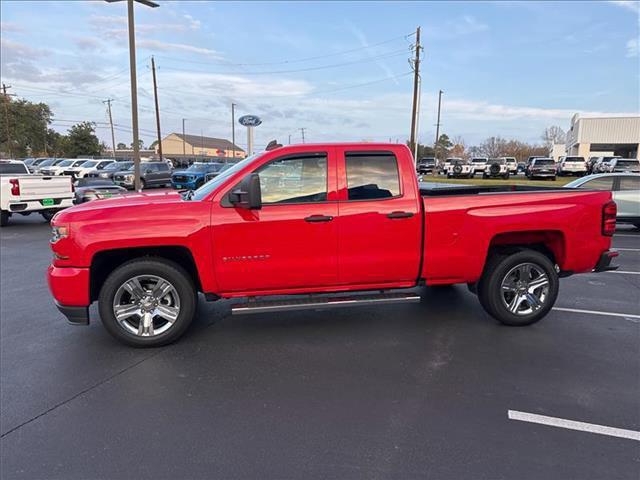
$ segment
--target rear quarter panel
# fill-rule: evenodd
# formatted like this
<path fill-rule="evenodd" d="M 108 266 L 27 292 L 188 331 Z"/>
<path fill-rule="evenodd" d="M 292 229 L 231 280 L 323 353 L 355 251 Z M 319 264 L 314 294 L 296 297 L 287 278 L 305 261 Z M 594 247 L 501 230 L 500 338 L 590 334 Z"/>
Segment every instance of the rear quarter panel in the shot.
<path fill-rule="evenodd" d="M 424 261 L 422 276 L 429 284 L 463 283 L 476 282 L 481 276 L 491 243 L 512 234 L 519 238 L 530 238 L 535 242 L 544 237 L 550 243 L 560 269 L 577 273 L 591 270 L 596 264 L 601 253 L 610 247 L 612 238 L 601 236 L 602 207 L 611 197 L 610 192 L 533 192 L 437 197 L 423 197 L 426 218 L 425 227 Z"/>

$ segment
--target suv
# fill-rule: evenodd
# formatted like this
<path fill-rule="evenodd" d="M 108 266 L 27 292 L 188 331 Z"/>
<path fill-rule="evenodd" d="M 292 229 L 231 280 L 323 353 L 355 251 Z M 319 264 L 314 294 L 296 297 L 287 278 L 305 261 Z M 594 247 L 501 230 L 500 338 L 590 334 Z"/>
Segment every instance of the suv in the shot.
<path fill-rule="evenodd" d="M 573 175 L 577 175 L 582 176 L 587 173 L 587 163 L 583 157 L 579 156 L 565 156 L 560 158 L 558 165 L 557 172 L 558 176 Z"/>
<path fill-rule="evenodd" d="M 507 166 L 507 168 L 510 174 L 516 175 L 518 171 L 518 163 L 516 158 L 514 157 L 500 157 L 500 158 L 504 159 Z"/>
<path fill-rule="evenodd" d="M 417 165 L 416 170 L 418 174 L 424 174 L 433 173 L 436 168 L 436 159 L 433 157 L 424 157 L 419 160 Z"/>
<path fill-rule="evenodd" d="M 448 165 L 446 169 L 447 178 L 457 177 L 461 177 L 472 178 L 474 175 L 474 171 L 473 167 L 469 161 L 458 158 L 448 158 L 447 161 Z"/>
<path fill-rule="evenodd" d="M 640 160 L 636 159 L 613 158 L 607 163 L 602 165 L 602 171 L 612 173 L 640 173 Z"/>
<path fill-rule="evenodd" d="M 212 173 L 216 175 L 222 171 L 225 167 L 225 164 L 219 163 L 207 163 L 197 162 L 188 167 L 187 169 L 183 170 L 174 171 L 171 177 L 172 188 L 181 189 L 195 190 L 202 186 L 206 181 L 207 174 Z"/>
<path fill-rule="evenodd" d="M 486 165 L 489 159 L 486 157 L 476 157 L 471 159 L 471 163 L 473 167 L 473 173 L 483 173 L 485 170 Z"/>
<path fill-rule="evenodd" d="M 88 160 L 80 165 L 71 169 L 70 169 L 73 173 L 74 178 L 85 178 L 91 171 L 104 169 L 107 166 L 116 162 L 112 159 L 106 159 L 104 160 Z"/>
<path fill-rule="evenodd" d="M 141 185 L 142 189 L 149 187 L 155 186 L 159 187 L 171 185 L 171 170 L 167 162 L 141 162 L 140 167 Z M 113 182 L 128 189 L 134 189 L 134 163 L 126 170 L 114 173 L 113 178 Z"/>
<path fill-rule="evenodd" d="M 538 178 L 549 178 L 555 181 L 556 179 L 556 166 L 555 161 L 551 158 L 542 158 L 538 157 L 533 159 L 528 169 L 527 174 L 527 178 L 531 179 Z"/>
<path fill-rule="evenodd" d="M 106 166 L 101 170 L 93 170 L 88 173 L 85 177 L 92 178 L 96 178 L 107 179 L 112 180 L 115 173 L 129 169 L 133 165 L 133 161 L 116 161 L 118 162 L 113 162 Z"/>
<path fill-rule="evenodd" d="M 499 177 L 506 179 L 508 179 L 510 175 L 506 162 L 505 158 L 495 158 L 488 161 L 483 172 L 483 179 Z"/>

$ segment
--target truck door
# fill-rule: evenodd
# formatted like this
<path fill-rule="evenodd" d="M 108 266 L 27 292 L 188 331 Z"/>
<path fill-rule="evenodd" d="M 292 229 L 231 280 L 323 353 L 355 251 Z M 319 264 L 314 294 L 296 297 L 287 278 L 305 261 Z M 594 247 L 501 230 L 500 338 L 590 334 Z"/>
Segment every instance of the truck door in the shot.
<path fill-rule="evenodd" d="M 327 148 L 315 152 L 293 153 L 272 159 L 253 170 L 259 174 L 263 204 L 261 210 L 252 210 L 216 205 L 212 213 L 214 266 L 221 292 L 272 291 L 280 289 L 305 289 L 321 286 L 332 286 L 337 284 L 337 215 L 335 161 L 334 148 Z"/>
<path fill-rule="evenodd" d="M 414 170 L 402 172 L 402 165 L 393 151 L 383 151 L 367 150 L 365 146 L 338 148 L 339 215 L 338 222 L 338 268 L 340 285 L 368 285 L 397 282 L 412 282 L 417 279 L 421 254 L 422 234 L 422 220 Z"/>

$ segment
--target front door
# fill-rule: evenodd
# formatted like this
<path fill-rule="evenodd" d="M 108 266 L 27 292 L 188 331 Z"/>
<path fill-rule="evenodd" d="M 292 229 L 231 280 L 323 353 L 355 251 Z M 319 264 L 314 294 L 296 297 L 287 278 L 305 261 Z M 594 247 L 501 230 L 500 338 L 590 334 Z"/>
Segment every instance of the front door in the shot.
<path fill-rule="evenodd" d="M 337 284 L 337 223 L 338 209 L 335 193 L 336 187 L 334 150 L 330 148 L 315 153 L 293 154 L 269 160 L 255 170 L 260 176 L 263 207 L 259 210 L 250 210 L 215 204 L 212 211 L 214 265 L 220 292 L 256 292 L 261 291 L 275 293 L 280 289 L 298 289 L 302 291 L 316 287 L 330 286 Z"/>

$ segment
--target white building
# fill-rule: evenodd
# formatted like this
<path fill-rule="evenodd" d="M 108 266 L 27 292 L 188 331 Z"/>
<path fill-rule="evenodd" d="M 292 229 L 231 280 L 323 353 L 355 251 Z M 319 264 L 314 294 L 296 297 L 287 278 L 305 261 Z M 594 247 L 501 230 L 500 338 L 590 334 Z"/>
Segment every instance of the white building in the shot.
<path fill-rule="evenodd" d="M 640 158 L 640 116 L 616 117 L 583 117 L 576 113 L 571 120 L 571 125 L 566 138 L 566 156 L 581 156 L 587 159 L 592 156 L 610 156 L 615 155 L 627 158 Z"/>

